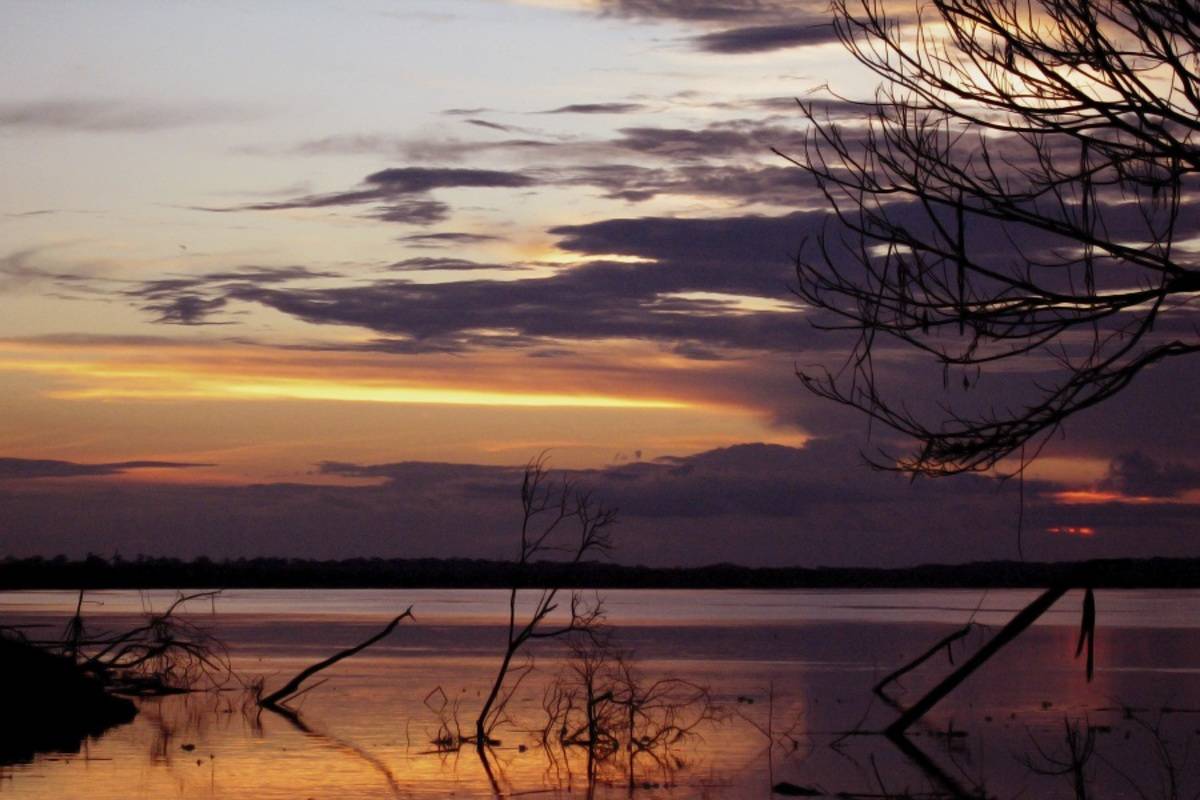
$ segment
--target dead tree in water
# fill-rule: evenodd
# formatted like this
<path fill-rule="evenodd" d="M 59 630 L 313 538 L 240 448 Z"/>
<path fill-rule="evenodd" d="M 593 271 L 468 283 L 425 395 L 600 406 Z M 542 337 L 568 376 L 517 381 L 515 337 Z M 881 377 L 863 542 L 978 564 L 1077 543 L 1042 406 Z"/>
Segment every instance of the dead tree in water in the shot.
<path fill-rule="evenodd" d="M 530 462 L 525 469 L 521 490 L 523 516 L 520 532 L 520 546 L 514 583 L 509 593 L 509 609 L 505 650 L 491 688 L 476 719 L 474 741 L 480 749 L 494 742 L 490 734 L 506 719 L 505 709 L 514 692 L 532 666 L 521 667 L 516 683 L 506 688 L 514 659 L 525 645 L 533 640 L 578 635 L 594 639 L 602 633 L 603 609 L 599 601 L 587 605 L 578 591 L 571 593 L 564 620 L 551 620 L 551 615 L 559 609 L 559 587 L 538 588 L 532 610 L 526 616 L 517 605 L 530 567 L 536 560 L 557 554 L 564 555 L 567 563 L 578 564 L 590 556 L 603 554 L 611 549 L 610 527 L 616 520 L 616 510 L 605 508 L 565 478 L 559 482 L 549 481 L 544 455 Z"/>
<path fill-rule="evenodd" d="M 628 785 L 635 785 L 635 766 L 640 755 L 661 766 L 667 765 L 673 747 L 695 736 L 704 725 L 719 720 L 721 715 L 706 687 L 682 679 L 669 677 L 650 681 L 644 680 L 627 656 L 607 646 L 578 641 L 572 648 L 572 656 L 560 677 L 546 689 L 543 703 L 547 718 L 542 734 L 543 745 L 555 744 L 563 748 L 578 748 L 586 751 L 588 784 L 594 784 L 603 766 L 619 766 L 614 757 L 623 750 L 628 754 L 623 766 Z"/>
<path fill-rule="evenodd" d="M 218 688 L 234 676 L 224 644 L 194 618 L 184 614 L 186 605 L 198 600 L 213 600 L 221 594 L 219 590 L 178 594 L 163 612 L 149 612 L 141 624 L 120 632 L 102 632 L 89 629 L 83 614 L 85 592 L 80 592 L 75 611 L 60 641 L 30 641 L 32 645 L 68 658 L 84 672 L 93 675 L 112 691 L 128 695 L 156 695 L 188 692 L 199 689 Z"/>
<path fill-rule="evenodd" d="M 302 689 L 303 683 L 319 672 L 332 666 L 342 660 L 355 655 L 388 636 L 402 620 L 412 617 L 412 606 L 391 620 L 383 629 L 359 644 L 343 650 L 304 669 L 278 690 L 258 699 L 258 705 L 262 708 L 273 711 L 296 721 L 298 717 L 297 712 L 289 706 L 288 702 L 318 686 L 322 681 Z"/>

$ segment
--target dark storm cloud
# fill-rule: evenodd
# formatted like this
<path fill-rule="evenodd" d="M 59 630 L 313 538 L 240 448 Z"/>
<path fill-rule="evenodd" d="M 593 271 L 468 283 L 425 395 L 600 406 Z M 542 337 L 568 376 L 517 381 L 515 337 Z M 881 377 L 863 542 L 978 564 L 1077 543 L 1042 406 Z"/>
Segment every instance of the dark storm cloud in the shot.
<path fill-rule="evenodd" d="M 760 565 L 858 564 L 891 566 L 1015 557 L 1016 548 L 1017 486 L 978 476 L 912 482 L 900 476 L 865 470 L 851 441 L 819 438 L 800 448 L 749 443 L 694 455 L 562 473 L 618 513 L 614 561 L 660 565 L 730 562 Z M 69 496 L 49 485 L 38 491 L 0 487 L 0 507 L 5 508 L 5 553 L 16 555 L 104 552 L 221 557 L 262 555 L 319 558 L 366 556 L 512 558 L 520 513 L 520 467 L 411 462 L 364 464 L 329 461 L 316 466 L 318 474 L 371 482 L 361 486 L 275 484 L 244 487 L 71 485 Z M 1200 526 L 1194 507 L 1173 504 L 1064 506 L 1051 499 L 1054 486 L 1031 481 L 1026 484 L 1025 557 L 1034 559 L 1191 554 Z M 1088 541 L 1033 533 L 1055 525 L 1091 525 L 1098 533 Z"/>
<path fill-rule="evenodd" d="M 718 31 L 695 37 L 692 41 L 696 48 L 706 52 L 724 54 L 742 54 L 766 52 L 783 49 L 838 41 L 838 37 L 831 23 L 809 23 L 749 26 Z"/>
<path fill-rule="evenodd" d="M 133 461 L 89 464 L 58 460 L 10 458 L 0 458 L 0 480 L 19 480 L 43 478 L 58 478 L 89 477 L 119 475 L 138 469 L 185 469 L 212 466 L 212 464 L 161 461 Z"/>
<path fill-rule="evenodd" d="M 191 125 L 240 120 L 249 117 L 246 111 L 228 107 L 210 106 L 178 107 L 132 103 L 125 101 L 70 99 L 56 99 L 35 101 L 0 101 L 0 130 L 42 132 L 46 131 L 113 132 L 145 132 Z"/>
<path fill-rule="evenodd" d="M 1200 489 L 1200 469 L 1180 463 L 1160 462 L 1139 450 L 1120 454 L 1110 462 L 1107 476 L 1099 483 L 1099 488 L 1120 493 L 1129 496 L 1162 498 L 1177 497 L 1191 490 Z"/>
<path fill-rule="evenodd" d="M 578 103 L 566 105 L 538 113 L 547 114 L 623 114 L 632 113 L 644 110 L 646 106 L 640 103 L 615 102 L 607 103 Z"/>

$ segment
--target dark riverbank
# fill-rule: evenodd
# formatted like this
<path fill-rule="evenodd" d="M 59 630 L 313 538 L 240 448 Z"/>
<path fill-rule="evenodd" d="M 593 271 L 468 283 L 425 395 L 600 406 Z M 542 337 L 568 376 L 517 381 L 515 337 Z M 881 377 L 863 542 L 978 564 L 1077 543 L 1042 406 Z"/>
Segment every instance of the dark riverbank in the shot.
<path fill-rule="evenodd" d="M 130 722 L 138 712 L 130 700 L 109 694 L 101 683 L 81 670 L 72 660 L 30 645 L 20 640 L 0 635 L 0 662 L 3 666 L 4 681 L 0 693 L 0 707 L 4 708 L 0 723 L 0 765 L 29 761 L 39 752 L 78 753 L 87 738 L 99 736 L 110 727 Z"/>
<path fill-rule="evenodd" d="M 266 558 L 215 561 L 203 558 L 190 561 L 154 558 L 108 559 L 93 556 L 77 562 L 61 557 L 0 560 L 0 589 L 290 588 L 493 588 L 546 585 L 583 588 L 1022 588 L 1064 584 L 1097 588 L 1200 588 L 1200 559 L 1103 560 L 1069 563 L 980 562 L 962 565 L 926 565 L 901 569 L 844 568 L 753 568 L 724 564 L 693 568 L 657 568 L 592 562 L 573 566 L 550 563 L 537 563 L 522 571 L 510 562 L 458 559 L 352 559 L 333 561 Z"/>

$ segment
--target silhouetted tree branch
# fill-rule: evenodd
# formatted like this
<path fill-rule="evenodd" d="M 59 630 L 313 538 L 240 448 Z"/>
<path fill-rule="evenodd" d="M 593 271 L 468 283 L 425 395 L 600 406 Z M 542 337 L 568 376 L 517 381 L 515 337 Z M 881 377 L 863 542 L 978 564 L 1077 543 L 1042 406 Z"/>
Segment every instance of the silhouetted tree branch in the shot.
<path fill-rule="evenodd" d="M 357 645 L 345 649 L 304 669 L 280 688 L 258 700 L 258 705 L 269 710 L 284 712 L 292 711 L 287 706 L 289 700 L 309 690 L 301 688 L 306 681 L 317 673 L 333 665 L 362 651 L 391 634 L 401 621 L 412 616 L 412 608 L 410 605 L 406 610 L 394 618 L 382 629 Z"/>
<path fill-rule="evenodd" d="M 832 208 L 834 223 L 802 247 L 796 262 L 800 294 L 813 308 L 815 325 L 856 336 L 843 365 L 800 369 L 800 378 L 811 391 L 861 411 L 918 442 L 914 452 L 897 458 L 885 452 L 873 461 L 880 467 L 930 475 L 989 469 L 1011 454 L 1034 455 L 1069 416 L 1109 399 L 1150 366 L 1200 350 L 1200 334 L 1186 307 L 1200 292 L 1192 201 L 1200 159 L 1200 10 L 1194 4 L 1143 0 L 928 0 L 919 4 L 915 21 L 891 15 L 884 0 L 833 0 L 836 32 L 850 52 L 885 81 L 858 121 L 837 123 L 814 104 L 800 104 L 811 125 L 802 153 L 788 157 L 812 176 Z M 929 355 L 942 367 L 945 395 L 935 409 L 917 409 L 888 390 L 886 374 L 906 347 Z M 985 369 L 1029 377 L 1026 395 L 1006 401 L 970 395 Z"/>
<path fill-rule="evenodd" d="M 616 511 L 604 508 L 568 480 L 553 483 L 547 475 L 544 454 L 526 466 L 521 489 L 522 518 L 518 559 L 518 577 L 536 560 L 556 555 L 569 563 L 578 563 L 590 556 L 602 554 L 611 549 L 610 527 L 616 520 Z M 514 658 L 525 644 L 532 640 L 576 634 L 591 638 L 598 637 L 603 620 L 603 609 L 599 603 L 586 604 L 579 592 L 572 592 L 564 619 L 554 620 L 550 617 L 559 607 L 559 587 L 538 588 L 532 610 L 526 615 L 517 607 L 523 581 L 519 578 L 509 592 L 509 610 L 505 651 L 493 683 L 475 722 L 475 741 L 481 748 L 491 742 L 491 732 L 505 719 L 504 710 L 515 686 L 505 692 L 505 684 Z M 520 671 L 521 678 L 528 674 L 527 666 Z"/>

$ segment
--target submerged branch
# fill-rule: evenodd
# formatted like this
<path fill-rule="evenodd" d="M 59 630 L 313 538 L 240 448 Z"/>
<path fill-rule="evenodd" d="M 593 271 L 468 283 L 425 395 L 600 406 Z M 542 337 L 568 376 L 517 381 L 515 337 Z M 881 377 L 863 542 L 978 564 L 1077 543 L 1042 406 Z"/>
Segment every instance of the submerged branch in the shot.
<path fill-rule="evenodd" d="M 300 693 L 302 684 L 312 676 L 346 658 L 353 656 L 389 635 L 403 619 L 412 617 L 411 606 L 396 617 L 382 630 L 358 645 L 341 651 L 334 655 L 302 670 L 282 687 L 257 702 L 261 707 L 274 711 L 284 708 L 287 701 Z"/>

